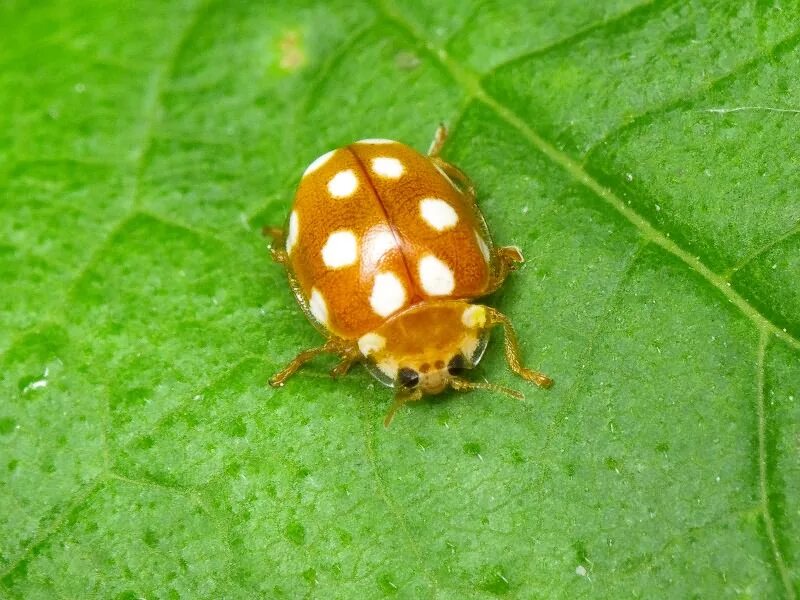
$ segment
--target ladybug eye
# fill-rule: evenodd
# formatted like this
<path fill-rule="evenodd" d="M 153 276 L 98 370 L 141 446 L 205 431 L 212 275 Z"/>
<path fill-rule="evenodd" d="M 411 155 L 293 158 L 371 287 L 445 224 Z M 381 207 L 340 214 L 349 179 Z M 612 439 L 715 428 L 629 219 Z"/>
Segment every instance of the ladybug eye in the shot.
<path fill-rule="evenodd" d="M 465 357 L 461 354 L 457 354 L 449 361 L 448 366 L 448 371 L 450 375 L 458 375 L 463 374 L 467 367 Z"/>
<path fill-rule="evenodd" d="M 404 387 L 408 388 L 412 388 L 416 386 L 419 382 L 419 374 L 413 369 L 404 367 L 398 370 L 398 380 L 400 384 Z"/>

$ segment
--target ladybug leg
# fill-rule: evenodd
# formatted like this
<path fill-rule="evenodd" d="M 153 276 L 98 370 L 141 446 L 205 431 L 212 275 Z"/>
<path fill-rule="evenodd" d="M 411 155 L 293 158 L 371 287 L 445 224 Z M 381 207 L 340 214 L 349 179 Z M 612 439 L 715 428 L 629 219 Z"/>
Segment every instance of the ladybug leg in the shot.
<path fill-rule="evenodd" d="M 470 200 L 475 201 L 476 195 L 474 185 L 467 175 L 460 169 L 454 165 L 442 159 L 439 155 L 443 147 L 448 135 L 447 129 L 443 123 L 440 123 L 435 133 L 434 138 L 428 151 L 428 155 L 436 167 L 437 167 L 463 192 L 469 196 Z"/>
<path fill-rule="evenodd" d="M 341 356 L 341 361 L 334 366 L 330 371 L 330 376 L 334 379 L 347 374 L 352 365 L 359 361 L 361 357 L 359 350 L 354 346 L 344 351 Z"/>
<path fill-rule="evenodd" d="M 330 339 L 322 346 L 305 350 L 301 352 L 283 369 L 269 379 L 269 384 L 273 387 L 282 387 L 288 378 L 298 371 L 304 364 L 322 353 L 333 353 L 343 356 L 343 361 L 333 369 L 335 370 L 340 367 L 343 363 L 348 362 L 348 368 L 353 361 L 346 358 L 357 352 L 356 348 L 349 345 L 345 342 L 337 339 Z"/>
<path fill-rule="evenodd" d="M 504 333 L 504 345 L 506 360 L 511 370 L 516 374 L 526 380 L 535 383 L 538 387 L 548 388 L 553 385 L 553 380 L 548 377 L 543 373 L 529 369 L 523 366 L 520 356 L 520 350 L 518 340 L 510 320 L 505 315 L 490 307 L 486 307 L 486 327 L 493 327 L 499 325 L 503 327 Z"/>
<path fill-rule="evenodd" d="M 514 246 L 503 246 L 495 249 L 495 261 L 496 269 L 491 278 L 486 293 L 487 295 L 494 292 L 501 287 L 510 272 L 517 269 L 520 264 L 525 262 L 520 249 Z"/>
<path fill-rule="evenodd" d="M 280 264 L 286 264 L 288 261 L 288 255 L 284 248 L 285 248 L 285 231 L 280 228 L 266 226 L 262 228 L 262 235 L 272 238 L 269 248 L 272 257 L 274 261 Z"/>
<path fill-rule="evenodd" d="M 455 186 L 468 196 L 469 200 L 474 202 L 476 198 L 475 186 L 467 175 L 457 167 L 437 156 L 431 156 L 431 159 L 435 166 L 439 168 Z"/>
<path fill-rule="evenodd" d="M 386 414 L 384 421 L 384 427 L 388 428 L 398 410 L 408 403 L 420 401 L 423 395 L 421 390 L 416 388 L 410 392 L 402 391 L 398 392 L 393 403 Z"/>
<path fill-rule="evenodd" d="M 428 151 L 428 156 L 433 157 L 437 157 L 441 151 L 448 136 L 448 132 L 444 123 L 439 123 Z"/>
<path fill-rule="evenodd" d="M 506 395 L 514 399 L 521 400 L 525 398 L 519 391 L 509 388 L 486 382 L 475 382 L 453 377 L 450 382 L 450 386 L 457 391 L 485 390 L 498 392 Z"/>

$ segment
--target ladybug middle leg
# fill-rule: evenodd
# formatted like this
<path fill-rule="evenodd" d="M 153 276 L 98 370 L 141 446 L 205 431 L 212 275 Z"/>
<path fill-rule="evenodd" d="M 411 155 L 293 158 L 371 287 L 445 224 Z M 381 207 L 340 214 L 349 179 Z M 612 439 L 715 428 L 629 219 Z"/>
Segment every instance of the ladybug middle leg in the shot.
<path fill-rule="evenodd" d="M 325 353 L 332 353 L 340 356 L 341 360 L 331 371 L 332 376 L 344 375 L 352 364 L 358 360 L 359 350 L 353 342 L 336 338 L 331 338 L 324 345 L 302 351 L 285 367 L 268 380 L 271 387 L 282 387 L 288 378 L 298 371 L 304 364 L 319 355 Z"/>
<path fill-rule="evenodd" d="M 444 123 L 440 123 L 435 132 L 434 137 L 428 150 L 428 156 L 432 158 L 437 157 L 441 151 L 448 136 L 448 131 Z"/>

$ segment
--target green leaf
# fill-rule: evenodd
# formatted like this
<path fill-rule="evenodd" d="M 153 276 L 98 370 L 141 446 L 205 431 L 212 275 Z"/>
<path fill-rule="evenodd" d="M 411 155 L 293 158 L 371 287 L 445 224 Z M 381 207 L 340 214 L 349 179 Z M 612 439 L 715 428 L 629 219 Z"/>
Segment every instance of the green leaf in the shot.
<path fill-rule="evenodd" d="M 270 3 L 23 1 L 0 2 L 0 508 L 0 598 L 288 597 L 351 598 L 798 597 L 800 579 L 800 159 L 797 150 L 800 98 L 800 2 L 780 2 L 468 2 L 404 0 Z M 556 379 L 552 391 L 537 390 L 509 375 L 496 339 L 475 376 L 525 391 L 523 403 L 488 393 L 452 394 L 402 410 L 389 430 L 380 426 L 392 395 L 360 368 L 335 383 L 326 376 L 330 361 L 316 360 L 276 392 L 265 385 L 267 377 L 320 338 L 298 309 L 279 266 L 269 261 L 260 225 L 283 223 L 304 165 L 329 148 L 367 137 L 394 137 L 424 150 L 440 119 L 452 125 L 444 155 L 471 175 L 496 241 L 521 246 L 528 261 L 491 300 L 515 322 L 528 363 Z"/>

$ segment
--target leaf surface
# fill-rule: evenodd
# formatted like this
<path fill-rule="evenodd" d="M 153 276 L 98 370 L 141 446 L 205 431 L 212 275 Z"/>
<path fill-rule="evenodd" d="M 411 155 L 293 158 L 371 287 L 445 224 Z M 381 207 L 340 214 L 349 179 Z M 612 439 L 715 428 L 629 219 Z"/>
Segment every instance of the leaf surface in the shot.
<path fill-rule="evenodd" d="M 800 162 L 796 148 L 800 113 L 800 5 L 796 2 L 520 2 L 436 1 L 245 3 L 199 2 L 12 2 L 0 5 L 0 382 L 0 597 L 247 597 L 442 598 L 635 596 L 797 598 L 800 584 Z M 452 125 L 444 156 L 471 175 L 496 242 L 521 246 L 528 261 L 491 300 L 515 322 L 528 363 L 556 379 L 550 392 L 527 388 L 507 371 L 496 339 L 475 376 L 526 391 L 523 403 L 488 394 L 450 395 L 402 411 L 387 431 L 380 424 L 392 397 L 361 368 L 335 383 L 326 376 L 328 362 L 316 360 L 277 392 L 264 385 L 268 376 L 319 338 L 296 306 L 279 266 L 269 262 L 259 226 L 282 223 L 303 168 L 324 151 L 365 137 L 388 137 L 425 149 L 439 120 Z"/>

